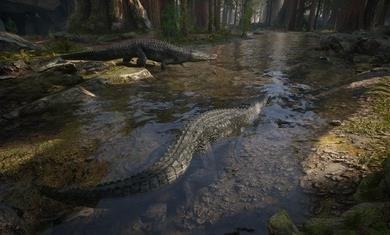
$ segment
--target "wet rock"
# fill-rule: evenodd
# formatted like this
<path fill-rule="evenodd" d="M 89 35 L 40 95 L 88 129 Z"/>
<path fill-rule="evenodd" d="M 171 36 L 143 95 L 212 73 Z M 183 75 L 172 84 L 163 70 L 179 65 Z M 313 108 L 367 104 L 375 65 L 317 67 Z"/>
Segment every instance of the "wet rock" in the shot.
<path fill-rule="evenodd" d="M 135 81 L 149 78 L 153 78 L 152 74 L 146 69 L 144 68 L 137 68 L 121 66 L 118 66 L 99 76 L 105 79 L 107 83 L 112 84 L 127 84 L 131 83 Z"/>
<path fill-rule="evenodd" d="M 17 109 L 8 114 L 4 115 L 3 114 L 3 118 L 10 120 L 16 118 L 26 115 L 43 112 L 51 108 L 59 107 L 57 105 L 70 104 L 75 104 L 93 99 L 97 96 L 80 85 L 69 89 L 62 92 L 47 96 Z"/>
<path fill-rule="evenodd" d="M 167 216 L 167 204 L 163 203 L 156 203 L 158 204 L 151 205 L 141 217 L 143 226 L 145 229 L 155 231 L 162 229 L 162 226 L 165 224 Z"/>
<path fill-rule="evenodd" d="M 24 61 L 20 60 L 16 61 L 12 61 L 14 62 L 8 61 L 1 61 L 0 64 L 0 75 L 4 76 L 8 75 L 12 76 L 12 75 L 16 76 L 18 74 L 22 72 L 30 69 L 30 66 L 25 63 Z"/>
<path fill-rule="evenodd" d="M 296 226 L 291 220 L 288 214 L 285 210 L 281 210 L 271 217 L 268 223 L 268 230 L 270 235 L 296 235 L 300 234 Z"/>
<path fill-rule="evenodd" d="M 4 204 L 0 204 L 0 234 L 14 235 L 25 234 L 26 234 L 24 223 L 15 210 L 10 207 L 9 207 Z"/>
<path fill-rule="evenodd" d="M 321 37 L 320 42 L 320 48 L 323 50 L 331 50 L 336 52 L 337 53 L 343 52 L 344 50 L 344 49 L 340 41 L 341 40 L 334 36 L 324 36 L 326 37 Z"/>
<path fill-rule="evenodd" d="M 36 50 L 37 50 L 41 49 L 39 45 L 36 44 L 26 40 L 19 36 L 18 35 L 6 32 L 0 32 L 0 51 L 17 51 L 21 49 Z"/>
<path fill-rule="evenodd" d="M 334 119 L 336 120 L 331 120 L 329 123 L 330 125 L 335 126 L 340 126 L 342 124 L 341 120 L 338 120 Z"/>

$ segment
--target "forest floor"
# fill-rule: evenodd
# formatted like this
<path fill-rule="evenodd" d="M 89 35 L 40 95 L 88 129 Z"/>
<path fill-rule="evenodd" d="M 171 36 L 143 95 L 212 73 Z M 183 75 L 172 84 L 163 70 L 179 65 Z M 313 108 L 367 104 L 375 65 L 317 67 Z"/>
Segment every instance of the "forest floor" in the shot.
<path fill-rule="evenodd" d="M 74 185 L 88 186 L 97 184 L 108 175 L 115 177 L 110 171 L 113 163 L 105 160 L 112 154 L 124 155 L 124 151 L 149 154 L 147 149 L 156 149 L 158 145 L 164 145 L 169 139 L 158 140 L 159 136 L 138 136 L 138 140 L 119 139 L 123 143 L 112 147 L 104 143 L 118 141 L 117 135 L 128 136 L 136 127 L 147 124 L 151 114 L 147 110 L 150 104 L 144 101 L 142 109 L 133 109 L 140 96 L 133 96 L 138 90 L 151 95 L 155 106 L 166 108 L 163 101 L 166 97 L 179 100 L 181 96 L 177 98 L 164 89 L 174 92 L 182 88 L 186 97 L 194 96 L 187 90 L 187 81 L 181 80 L 185 85 L 170 80 L 167 86 L 160 80 L 173 74 L 187 76 L 186 72 L 175 68 L 166 72 L 158 73 L 154 62 L 149 62 L 147 69 L 122 66 L 119 61 L 103 62 L 74 62 L 48 68 L 42 65 L 42 59 L 52 55 L 48 52 L 37 55 L 22 51 L 15 54 L 5 54 L 6 65 L 0 69 L 8 72 L 0 81 L 0 163 L 1 179 L 0 198 L 3 205 L 0 211 L 9 217 L 17 227 L 10 228 L 19 231 L 41 231 L 43 226 L 69 220 L 79 208 L 44 197 L 33 184 L 37 182 L 55 186 Z M 302 137 L 288 142 L 289 146 L 300 163 L 303 173 L 298 181 L 301 188 L 312 200 L 310 214 L 323 220 L 310 221 L 299 229 L 309 234 L 326 234 L 359 229 L 388 233 L 389 229 L 386 213 L 387 204 L 374 203 L 367 216 L 366 210 L 359 214 L 350 213 L 348 219 L 338 220 L 352 207 L 359 203 L 388 200 L 387 189 L 380 188 L 381 180 L 374 177 L 368 189 L 360 186 L 363 178 L 383 172 L 382 162 L 390 153 L 390 61 L 382 61 L 375 55 L 354 54 L 352 60 L 329 49 L 320 50 L 316 48 L 306 48 L 305 54 L 308 58 L 289 67 L 287 73 L 291 82 L 303 84 L 312 88 L 297 87 L 301 101 L 312 103 L 312 110 L 326 123 L 317 128 L 317 121 L 300 125 L 283 118 L 274 119 L 272 112 L 278 109 L 270 108 L 266 115 L 268 120 L 281 130 L 268 135 L 285 134 Z M 200 215 L 194 223 L 204 224 L 203 212 L 218 214 L 204 207 L 217 208 L 231 200 L 228 187 L 217 185 L 231 182 L 232 177 L 244 181 L 248 175 L 239 170 L 238 163 L 233 163 L 232 167 L 223 169 L 229 180 L 219 181 L 213 186 L 216 193 L 223 193 L 221 203 L 210 199 L 218 197 L 209 192 L 204 193 L 194 204 L 200 207 L 189 213 L 183 211 L 183 216 Z M 234 70 L 249 67 L 250 60 L 245 57 L 250 50 L 238 42 L 235 46 L 243 47 L 238 68 L 222 68 L 215 65 L 199 65 L 200 74 L 212 66 L 209 76 L 219 77 L 211 85 L 202 87 L 199 93 L 213 85 L 218 87 L 222 84 L 228 86 L 237 81 L 224 83 L 219 76 L 238 76 Z M 64 51 L 76 51 L 93 44 L 87 43 L 72 44 L 68 39 L 55 41 L 49 47 L 60 53 Z M 177 111 L 151 113 L 163 122 L 171 122 L 179 115 Z M 269 140 L 253 144 L 270 144 L 259 152 L 279 155 L 276 149 L 283 146 Z M 96 40 L 104 42 L 97 46 L 109 44 L 117 40 L 127 40 L 132 34 Z M 238 87 L 216 90 L 222 94 L 215 94 L 215 101 L 223 103 L 216 95 L 227 96 Z M 241 193 L 255 194 L 250 189 L 254 185 L 233 185 Z M 276 198 L 250 195 L 252 200 L 262 200 L 275 205 Z M 223 39 L 219 44 L 206 45 L 207 50 L 224 51 Z M 345 80 L 336 73 L 347 69 L 354 76 Z M 159 83 L 161 91 L 156 94 L 150 91 L 149 83 Z M 296 130 L 309 129 L 313 134 L 295 135 L 289 128 Z M 255 161 L 247 164 L 248 169 L 261 161 L 249 157 L 239 161 Z M 306 36 L 319 43 L 320 34 L 307 33 Z M 209 35 L 201 35 L 201 41 L 215 40 Z M 201 104 L 206 105 L 208 100 L 194 97 L 194 104 L 199 99 Z M 248 200 L 237 207 L 246 207 L 255 202 Z M 136 86 L 139 79 L 141 88 L 132 88 L 128 92 L 128 86 Z M 127 160 L 136 166 L 142 159 Z M 268 32 L 263 32 L 256 36 L 262 40 Z M 274 231 L 281 229 L 271 224 L 268 229 Z M 287 97 L 279 102 L 295 103 Z M 150 218 L 162 212 L 158 207 Z M 258 170 L 254 167 L 252 177 L 263 176 L 253 173 Z M 243 195 L 237 194 L 239 199 L 248 199 Z M 291 166 L 287 164 L 281 171 L 285 171 Z M 254 155 L 260 154 L 249 146 Z M 126 97 L 131 92 L 133 101 Z M 107 87 L 116 88 L 113 93 Z M 204 200 L 208 194 L 208 205 Z M 364 222 L 369 215 L 370 222 Z M 318 65 L 318 61 L 323 61 L 323 65 Z M 144 149 L 138 151 L 140 144 Z M 239 204 L 230 203 L 232 207 Z M 223 65 L 224 60 L 217 62 Z M 88 40 L 77 38 L 73 40 Z M 263 76 L 268 76 L 265 70 Z"/>

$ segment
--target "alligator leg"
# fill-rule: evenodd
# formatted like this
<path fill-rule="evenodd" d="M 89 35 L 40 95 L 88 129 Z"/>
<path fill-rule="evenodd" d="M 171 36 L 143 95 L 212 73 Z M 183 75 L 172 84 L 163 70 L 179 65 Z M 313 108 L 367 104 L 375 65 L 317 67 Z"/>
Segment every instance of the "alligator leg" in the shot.
<path fill-rule="evenodd" d="M 165 70 L 166 68 L 166 62 L 165 61 L 161 61 L 161 70 Z"/>
<path fill-rule="evenodd" d="M 129 64 L 131 60 L 132 59 L 128 57 L 124 57 L 122 60 L 123 63 L 125 64 Z"/>
<path fill-rule="evenodd" d="M 146 64 L 147 57 L 146 56 L 142 49 L 137 49 L 137 57 L 138 57 L 137 61 L 137 65 L 140 66 L 145 66 Z"/>

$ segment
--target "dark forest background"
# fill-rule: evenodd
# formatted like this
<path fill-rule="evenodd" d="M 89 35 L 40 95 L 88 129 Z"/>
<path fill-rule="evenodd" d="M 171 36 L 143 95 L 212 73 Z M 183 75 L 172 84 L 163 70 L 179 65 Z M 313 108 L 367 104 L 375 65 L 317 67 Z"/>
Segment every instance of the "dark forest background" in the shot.
<path fill-rule="evenodd" d="M 369 30 L 390 24 L 390 0 L 252 0 L 37 0 L 1 0 L 0 5 L 0 29 L 20 34 L 34 34 L 43 35 L 54 32 L 67 30 L 76 33 L 107 33 L 156 30 L 161 32 L 167 36 L 185 36 L 189 33 L 216 32 L 238 29 L 244 31 L 254 27 L 269 27 L 288 30 L 309 31 L 324 29 L 345 32 L 360 30 Z"/>

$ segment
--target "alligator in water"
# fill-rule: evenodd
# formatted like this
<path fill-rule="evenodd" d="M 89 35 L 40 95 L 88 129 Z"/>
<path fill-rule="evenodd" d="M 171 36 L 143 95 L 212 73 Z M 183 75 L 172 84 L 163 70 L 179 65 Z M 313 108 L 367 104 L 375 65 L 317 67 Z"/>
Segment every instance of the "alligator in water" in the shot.
<path fill-rule="evenodd" d="M 148 168 L 136 174 L 126 178 L 101 184 L 90 188 L 83 188 L 77 187 L 60 189 L 47 186 L 40 186 L 42 192 L 47 195 L 53 198 L 64 199 L 98 199 L 106 197 L 111 197 L 122 196 L 151 191 L 164 185 L 172 183 L 184 173 L 190 164 L 193 154 L 207 144 L 219 138 L 228 136 L 233 133 L 250 124 L 258 117 L 263 107 L 267 104 L 268 98 L 264 98 L 261 102 L 258 102 L 248 108 L 238 108 L 215 110 L 204 113 L 187 124 L 181 135 L 174 144 L 170 146 L 165 155 L 155 162 Z"/>
<path fill-rule="evenodd" d="M 128 63 L 133 58 L 138 58 L 137 65 L 141 66 L 145 66 L 147 58 L 148 59 L 159 62 L 161 62 L 161 68 L 164 70 L 167 64 L 181 64 L 185 62 L 194 62 L 215 59 L 215 55 L 210 55 L 201 52 L 183 48 L 166 42 L 152 39 L 137 39 L 125 42 L 103 49 L 62 55 L 61 58 L 68 60 L 101 60 L 103 61 L 122 58 L 124 63 Z"/>

